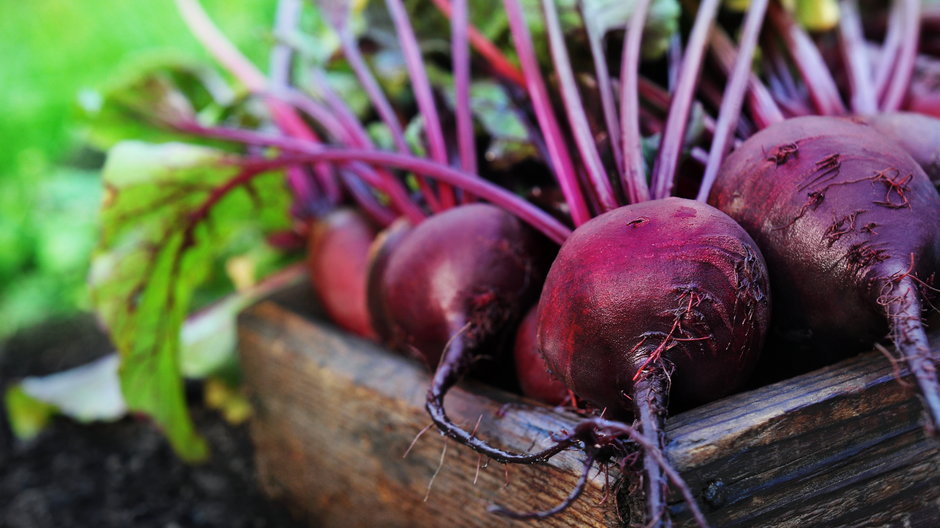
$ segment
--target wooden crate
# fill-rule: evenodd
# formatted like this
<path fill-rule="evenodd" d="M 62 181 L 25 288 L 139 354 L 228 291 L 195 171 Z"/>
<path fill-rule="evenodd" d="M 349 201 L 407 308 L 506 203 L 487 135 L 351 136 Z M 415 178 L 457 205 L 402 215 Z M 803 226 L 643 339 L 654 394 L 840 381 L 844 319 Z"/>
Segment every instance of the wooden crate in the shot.
<path fill-rule="evenodd" d="M 289 504 L 318 527 L 478 527 L 527 525 L 488 514 L 485 507 L 492 502 L 523 511 L 546 508 L 563 499 L 578 478 L 581 454 L 567 451 L 541 466 L 480 465 L 479 455 L 442 438 L 434 429 L 413 440 L 430 422 L 422 408 L 429 376 L 418 364 L 339 331 L 316 318 L 307 288 L 296 288 L 246 310 L 239 320 L 240 349 L 246 380 L 256 412 L 251 424 L 260 475 L 267 493 Z M 913 391 L 903 389 L 885 358 L 876 351 L 790 380 L 726 398 L 669 418 L 667 456 L 683 475 L 714 527 L 903 526 L 933 528 L 940 525 L 940 442 L 923 433 L 921 407 Z M 471 428 L 482 415 L 478 434 L 511 449 L 526 450 L 545 445 L 549 434 L 574 424 L 577 417 L 484 386 L 468 383 L 448 395 L 447 407 L 454 420 Z M 615 469 L 608 473 L 593 474 L 585 494 L 572 508 L 538 526 L 623 526 L 643 511 Z M 685 505 L 675 497 L 670 508 L 678 526 L 692 526 Z"/>

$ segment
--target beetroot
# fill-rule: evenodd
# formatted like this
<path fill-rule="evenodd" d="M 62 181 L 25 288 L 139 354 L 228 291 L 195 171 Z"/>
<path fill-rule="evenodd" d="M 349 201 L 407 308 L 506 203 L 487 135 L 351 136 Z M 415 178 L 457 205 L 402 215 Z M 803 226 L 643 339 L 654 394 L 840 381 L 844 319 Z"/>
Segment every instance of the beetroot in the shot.
<path fill-rule="evenodd" d="M 537 341 L 537 321 L 538 305 L 529 310 L 520 324 L 516 333 L 513 351 L 518 381 L 523 394 L 538 401 L 551 405 L 559 405 L 568 397 L 568 390 L 563 383 L 551 375 L 542 356 L 539 352 Z"/>
<path fill-rule="evenodd" d="M 919 383 L 933 427 L 940 422 L 940 402 L 935 363 L 928 346 L 921 319 L 921 289 L 933 281 L 940 257 L 940 197 L 914 159 L 869 127 L 846 120 L 812 116 L 792 119 L 769 127 L 750 138 L 725 161 L 708 201 L 735 218 L 754 238 L 768 262 L 775 293 L 775 324 L 783 335 L 806 342 L 817 356 L 805 358 L 808 364 L 821 364 L 866 348 L 888 332 Z"/>
<path fill-rule="evenodd" d="M 380 284 L 390 257 L 401 242 L 411 230 L 412 226 L 406 219 L 400 218 L 378 233 L 368 251 L 368 268 L 366 274 L 366 303 L 371 324 L 379 340 L 397 350 L 404 348 L 395 343 L 393 337 L 392 324 L 387 306 L 381 290 Z"/>
<path fill-rule="evenodd" d="M 730 217 L 703 203 L 680 198 L 668 198 L 622 207 L 592 219 L 577 229 L 562 247 L 548 275 L 540 302 L 538 341 L 549 368 L 577 394 L 616 416 L 634 415 L 640 420 L 643 436 L 651 446 L 663 446 L 662 422 L 670 395 L 683 406 L 719 398 L 740 386 L 755 365 L 769 322 L 769 294 L 764 262 L 753 241 Z M 657 461 L 646 458 L 648 519 L 662 522 L 665 500 L 665 484 Z"/>
<path fill-rule="evenodd" d="M 466 372 L 481 352 L 503 334 L 536 299 L 551 257 L 550 245 L 545 237 L 504 210 L 488 204 L 478 203 L 456 207 L 430 217 L 407 233 L 387 256 L 383 273 L 370 282 L 371 305 L 384 311 L 372 317 L 388 322 L 389 341 L 392 345 L 418 354 L 435 373 L 428 394 L 427 408 L 435 424 L 447 435 L 498 460 L 507 460 L 502 451 L 493 448 L 452 423 L 443 409 L 443 396 Z"/>
<path fill-rule="evenodd" d="M 319 218 L 312 226 L 309 239 L 307 265 L 313 286 L 326 312 L 338 326 L 364 337 L 374 338 L 375 334 L 370 323 L 369 314 L 366 305 L 366 272 L 369 248 L 377 232 L 377 228 L 356 210 L 344 208 L 335 210 Z"/>

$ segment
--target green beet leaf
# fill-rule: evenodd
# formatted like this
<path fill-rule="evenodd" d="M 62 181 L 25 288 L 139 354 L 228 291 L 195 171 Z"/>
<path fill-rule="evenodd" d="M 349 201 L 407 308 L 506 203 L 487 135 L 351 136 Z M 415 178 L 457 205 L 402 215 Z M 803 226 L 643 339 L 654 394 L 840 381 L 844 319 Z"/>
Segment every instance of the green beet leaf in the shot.
<path fill-rule="evenodd" d="M 167 53 L 153 53 L 135 57 L 122 65 L 109 83 L 98 90 L 86 90 L 79 98 L 80 109 L 86 125 L 85 134 L 88 141 L 97 148 L 108 149 L 120 141 L 131 139 L 157 142 L 186 140 L 190 138 L 173 129 L 173 125 L 198 119 L 204 124 L 214 124 L 224 121 L 235 125 L 252 126 L 263 118 L 244 96 L 234 92 L 215 70 L 198 62 Z"/>
<path fill-rule="evenodd" d="M 180 333 L 196 288 L 208 277 L 216 257 L 248 231 L 284 228 L 288 225 L 287 212 L 290 198 L 280 173 L 249 174 L 234 164 L 235 155 L 207 147 L 176 143 L 158 145 L 136 142 L 122 142 L 111 149 L 103 173 L 104 196 L 101 212 L 101 233 L 92 264 L 90 283 L 94 307 L 108 328 L 121 357 L 120 384 L 129 409 L 149 415 L 164 429 L 175 450 L 186 460 L 203 460 L 208 448 L 195 431 L 186 408 L 180 364 Z"/>

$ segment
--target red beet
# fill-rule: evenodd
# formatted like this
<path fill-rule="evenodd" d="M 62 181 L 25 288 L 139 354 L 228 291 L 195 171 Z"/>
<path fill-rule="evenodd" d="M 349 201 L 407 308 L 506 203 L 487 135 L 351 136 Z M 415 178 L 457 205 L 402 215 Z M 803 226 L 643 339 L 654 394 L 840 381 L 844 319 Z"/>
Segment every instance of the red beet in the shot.
<path fill-rule="evenodd" d="M 740 223 L 753 236 L 768 262 L 775 294 L 775 322 L 782 334 L 806 342 L 816 355 L 803 360 L 818 365 L 866 348 L 889 332 L 900 353 L 917 379 L 933 425 L 940 423 L 940 397 L 935 366 L 922 325 L 920 290 L 932 281 L 940 260 L 940 197 L 920 167 L 903 150 L 870 127 L 850 121 L 816 116 L 793 119 L 771 126 L 749 139 L 725 161 L 708 200 Z"/>
<path fill-rule="evenodd" d="M 513 350 L 518 380 L 522 391 L 526 396 L 550 405 L 559 405 L 568 397 L 568 391 L 564 384 L 551 375 L 542 356 L 539 352 L 537 341 L 537 315 L 538 307 L 534 306 L 520 323 L 517 331 Z"/>
<path fill-rule="evenodd" d="M 373 318 L 388 321 L 390 342 L 396 346 L 419 354 L 429 367 L 436 370 L 428 395 L 427 408 L 436 425 L 449 436 L 477 450 L 500 460 L 507 460 L 503 452 L 490 446 L 452 423 L 443 409 L 443 396 L 467 371 L 485 345 L 493 343 L 518 320 L 524 309 L 536 300 L 551 254 L 551 246 L 546 238 L 504 210 L 487 204 L 479 203 L 457 207 L 432 216 L 408 232 L 388 255 L 382 274 L 370 283 L 372 305 L 384 311 Z"/>
<path fill-rule="evenodd" d="M 313 286 L 326 312 L 338 326 L 364 337 L 374 338 L 375 334 L 370 323 L 369 315 L 366 305 L 366 273 L 369 248 L 377 232 L 376 227 L 357 211 L 350 209 L 337 209 L 320 218 L 313 224 L 309 239 L 307 264 Z"/>
<path fill-rule="evenodd" d="M 392 323 L 389 318 L 389 312 L 382 294 L 380 283 L 385 272 L 389 258 L 401 242 L 410 231 L 412 226 L 406 219 L 400 218 L 384 229 L 376 236 L 368 252 L 368 264 L 366 290 L 366 302 L 372 326 L 380 341 L 397 350 L 405 349 L 399 344 L 395 343 L 393 338 Z"/>
<path fill-rule="evenodd" d="M 597 217 L 580 226 L 563 245 L 547 277 L 540 303 L 538 342 L 550 369 L 581 397 L 617 416 L 632 414 L 638 418 L 648 444 L 662 448 L 662 423 L 669 395 L 683 404 L 699 403 L 720 397 L 740 386 L 755 365 L 769 322 L 768 284 L 763 259 L 750 237 L 729 217 L 704 203 L 680 198 L 669 198 L 622 207 Z M 656 461 L 646 458 L 648 519 L 662 519 L 665 502 L 665 482 Z"/>

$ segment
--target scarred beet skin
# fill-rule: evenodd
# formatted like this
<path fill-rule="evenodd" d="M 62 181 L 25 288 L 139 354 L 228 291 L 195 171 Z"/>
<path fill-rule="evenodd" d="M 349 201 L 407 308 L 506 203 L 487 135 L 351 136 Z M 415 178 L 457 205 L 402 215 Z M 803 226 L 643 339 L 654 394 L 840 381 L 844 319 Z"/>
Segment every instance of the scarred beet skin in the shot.
<path fill-rule="evenodd" d="M 940 261 L 940 197 L 919 165 L 902 148 L 868 126 L 847 120 L 814 116 L 793 119 L 771 126 L 749 139 L 724 162 L 708 201 L 735 218 L 754 238 L 766 258 L 775 293 L 775 322 L 783 335 L 806 342 L 814 355 L 803 359 L 810 366 L 831 361 L 865 349 L 889 332 L 917 379 L 935 425 L 940 422 L 940 399 L 935 366 L 921 321 L 921 291 L 923 284 L 932 282 Z"/>

